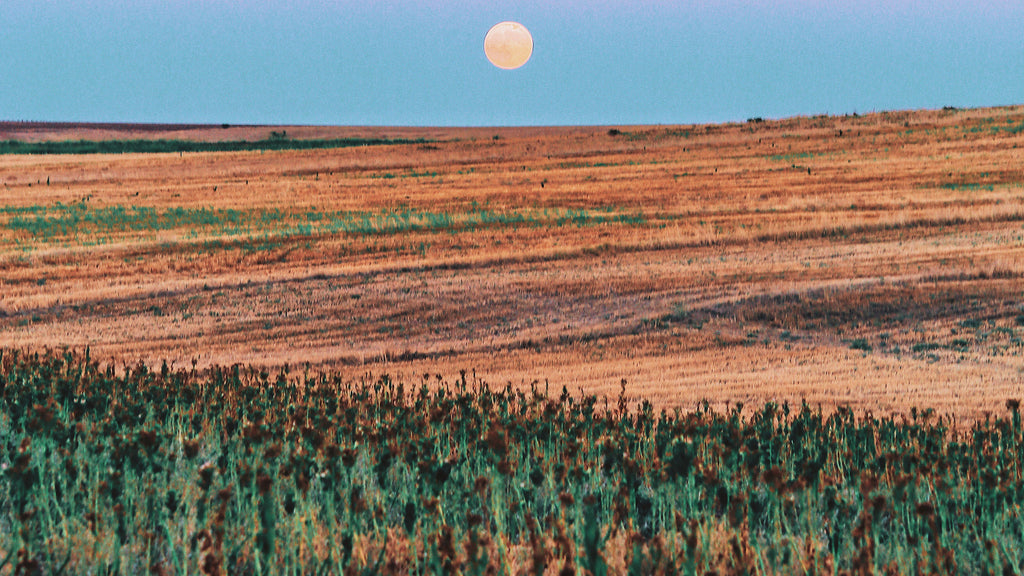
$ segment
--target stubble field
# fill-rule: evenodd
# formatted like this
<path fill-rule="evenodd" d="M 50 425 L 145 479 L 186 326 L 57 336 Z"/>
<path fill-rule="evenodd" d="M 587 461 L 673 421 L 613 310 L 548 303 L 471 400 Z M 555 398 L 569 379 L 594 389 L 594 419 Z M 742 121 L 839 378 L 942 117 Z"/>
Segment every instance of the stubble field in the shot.
<path fill-rule="evenodd" d="M 890 414 L 925 406 L 967 421 L 1002 412 L 1024 382 L 1024 171 L 1018 146 L 1024 143 L 1024 106 L 991 109 L 899 112 L 698 126 L 459 129 L 278 127 L 79 127 L 2 125 L 0 140 L 175 138 L 209 140 L 261 139 L 282 131 L 290 138 L 378 138 L 424 140 L 418 143 L 300 151 L 98 155 L 0 156 L 0 347 L 90 349 L 91 356 L 120 366 L 167 361 L 179 367 L 237 364 L 335 371 L 354 379 L 385 372 L 409 383 L 466 370 L 495 385 L 548 385 L 551 391 L 617 396 L 624 379 L 630 399 L 649 398 L 660 408 L 788 401 Z"/>

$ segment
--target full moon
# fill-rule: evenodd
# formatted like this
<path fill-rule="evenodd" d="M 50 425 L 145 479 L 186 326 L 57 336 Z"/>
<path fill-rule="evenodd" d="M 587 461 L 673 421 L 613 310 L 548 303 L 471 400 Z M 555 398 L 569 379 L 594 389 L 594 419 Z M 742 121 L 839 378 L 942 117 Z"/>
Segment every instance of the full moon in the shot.
<path fill-rule="evenodd" d="M 484 51 L 489 61 L 496 67 L 509 70 L 518 68 L 524 65 L 532 55 L 533 47 L 533 39 L 531 34 L 523 25 L 516 22 L 506 21 L 494 25 L 487 33 L 484 40 Z"/>

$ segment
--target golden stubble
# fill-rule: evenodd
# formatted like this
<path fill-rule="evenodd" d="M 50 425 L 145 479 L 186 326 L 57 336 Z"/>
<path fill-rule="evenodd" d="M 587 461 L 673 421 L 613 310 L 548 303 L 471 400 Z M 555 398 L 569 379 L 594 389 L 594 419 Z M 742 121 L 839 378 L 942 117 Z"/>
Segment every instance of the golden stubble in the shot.
<path fill-rule="evenodd" d="M 887 413 L 928 406 L 969 420 L 1000 409 L 1007 398 L 1021 396 L 1024 326 L 1024 167 L 1019 163 L 1024 108 L 886 113 L 703 126 L 587 128 L 455 129 L 286 127 L 289 136 L 424 138 L 428 143 L 311 151 L 0 158 L 0 346 L 92 348 L 93 358 L 185 364 L 305 365 L 354 377 L 387 371 L 417 382 L 425 374 L 472 370 L 493 384 L 547 382 L 552 390 L 617 395 L 622 378 L 632 399 L 651 398 L 660 408 L 686 408 L 705 398 L 713 402 L 806 401 Z M 152 230 L 110 227 L 44 237 L 11 227 L 12 219 L 73 205 L 101 211 L 112 207 L 236 211 L 251 225 L 238 229 L 184 225 Z M 313 214 L 447 214 L 455 227 L 372 234 L 318 230 Z M 183 131 L 174 138 L 259 139 L 267 128 L 233 127 Z M 37 138 L 119 137 L 125 133 L 87 131 L 37 134 Z M 267 213 L 309 228 L 258 225 Z M 502 216 L 478 225 L 472 220 L 485 212 Z"/>

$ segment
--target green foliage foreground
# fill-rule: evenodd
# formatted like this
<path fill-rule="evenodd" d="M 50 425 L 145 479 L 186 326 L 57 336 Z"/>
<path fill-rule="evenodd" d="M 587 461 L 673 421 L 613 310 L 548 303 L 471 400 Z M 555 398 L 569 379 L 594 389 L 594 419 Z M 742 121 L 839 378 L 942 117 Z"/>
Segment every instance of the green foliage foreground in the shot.
<path fill-rule="evenodd" d="M 628 411 L 624 396 L 610 406 L 595 398 L 549 397 L 539 390 L 492 389 L 464 375 L 453 383 L 428 375 L 411 386 L 383 377 L 350 383 L 332 375 L 276 374 L 234 367 L 205 374 L 139 366 L 118 371 L 73 354 L 0 350 L 0 574 L 43 573 L 425 573 L 702 574 L 711 569 L 729 573 L 1011 573 L 1022 568 L 1022 435 L 1017 402 L 1009 401 L 1009 415 L 954 433 L 947 420 L 916 411 L 909 420 L 856 416 L 846 409 L 826 417 L 818 410 L 768 404 L 746 418 L 740 405 L 723 414 L 702 405 L 692 412 L 658 415 L 647 402 Z"/>

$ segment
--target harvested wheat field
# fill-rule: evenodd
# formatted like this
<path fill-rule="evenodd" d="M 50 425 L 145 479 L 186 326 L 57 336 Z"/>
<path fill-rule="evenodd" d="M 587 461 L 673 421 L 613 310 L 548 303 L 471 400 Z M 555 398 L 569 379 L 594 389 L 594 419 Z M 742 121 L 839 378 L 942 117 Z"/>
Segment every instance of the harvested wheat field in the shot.
<path fill-rule="evenodd" d="M 91 356 L 117 365 L 245 365 L 339 371 L 352 379 L 385 372 L 413 384 L 466 371 L 493 385 L 542 383 L 552 391 L 617 396 L 623 379 L 630 399 L 648 398 L 659 408 L 788 401 L 886 414 L 928 407 L 966 421 L 1005 411 L 1005 400 L 1024 396 L 1024 154 L 1024 106 L 765 120 L 723 125 L 466 129 L 283 127 L 0 125 L 0 140 L 157 139 L 201 141 L 356 138 L 385 140 L 373 145 L 309 150 L 0 156 L 0 347 L 90 350 Z"/>

